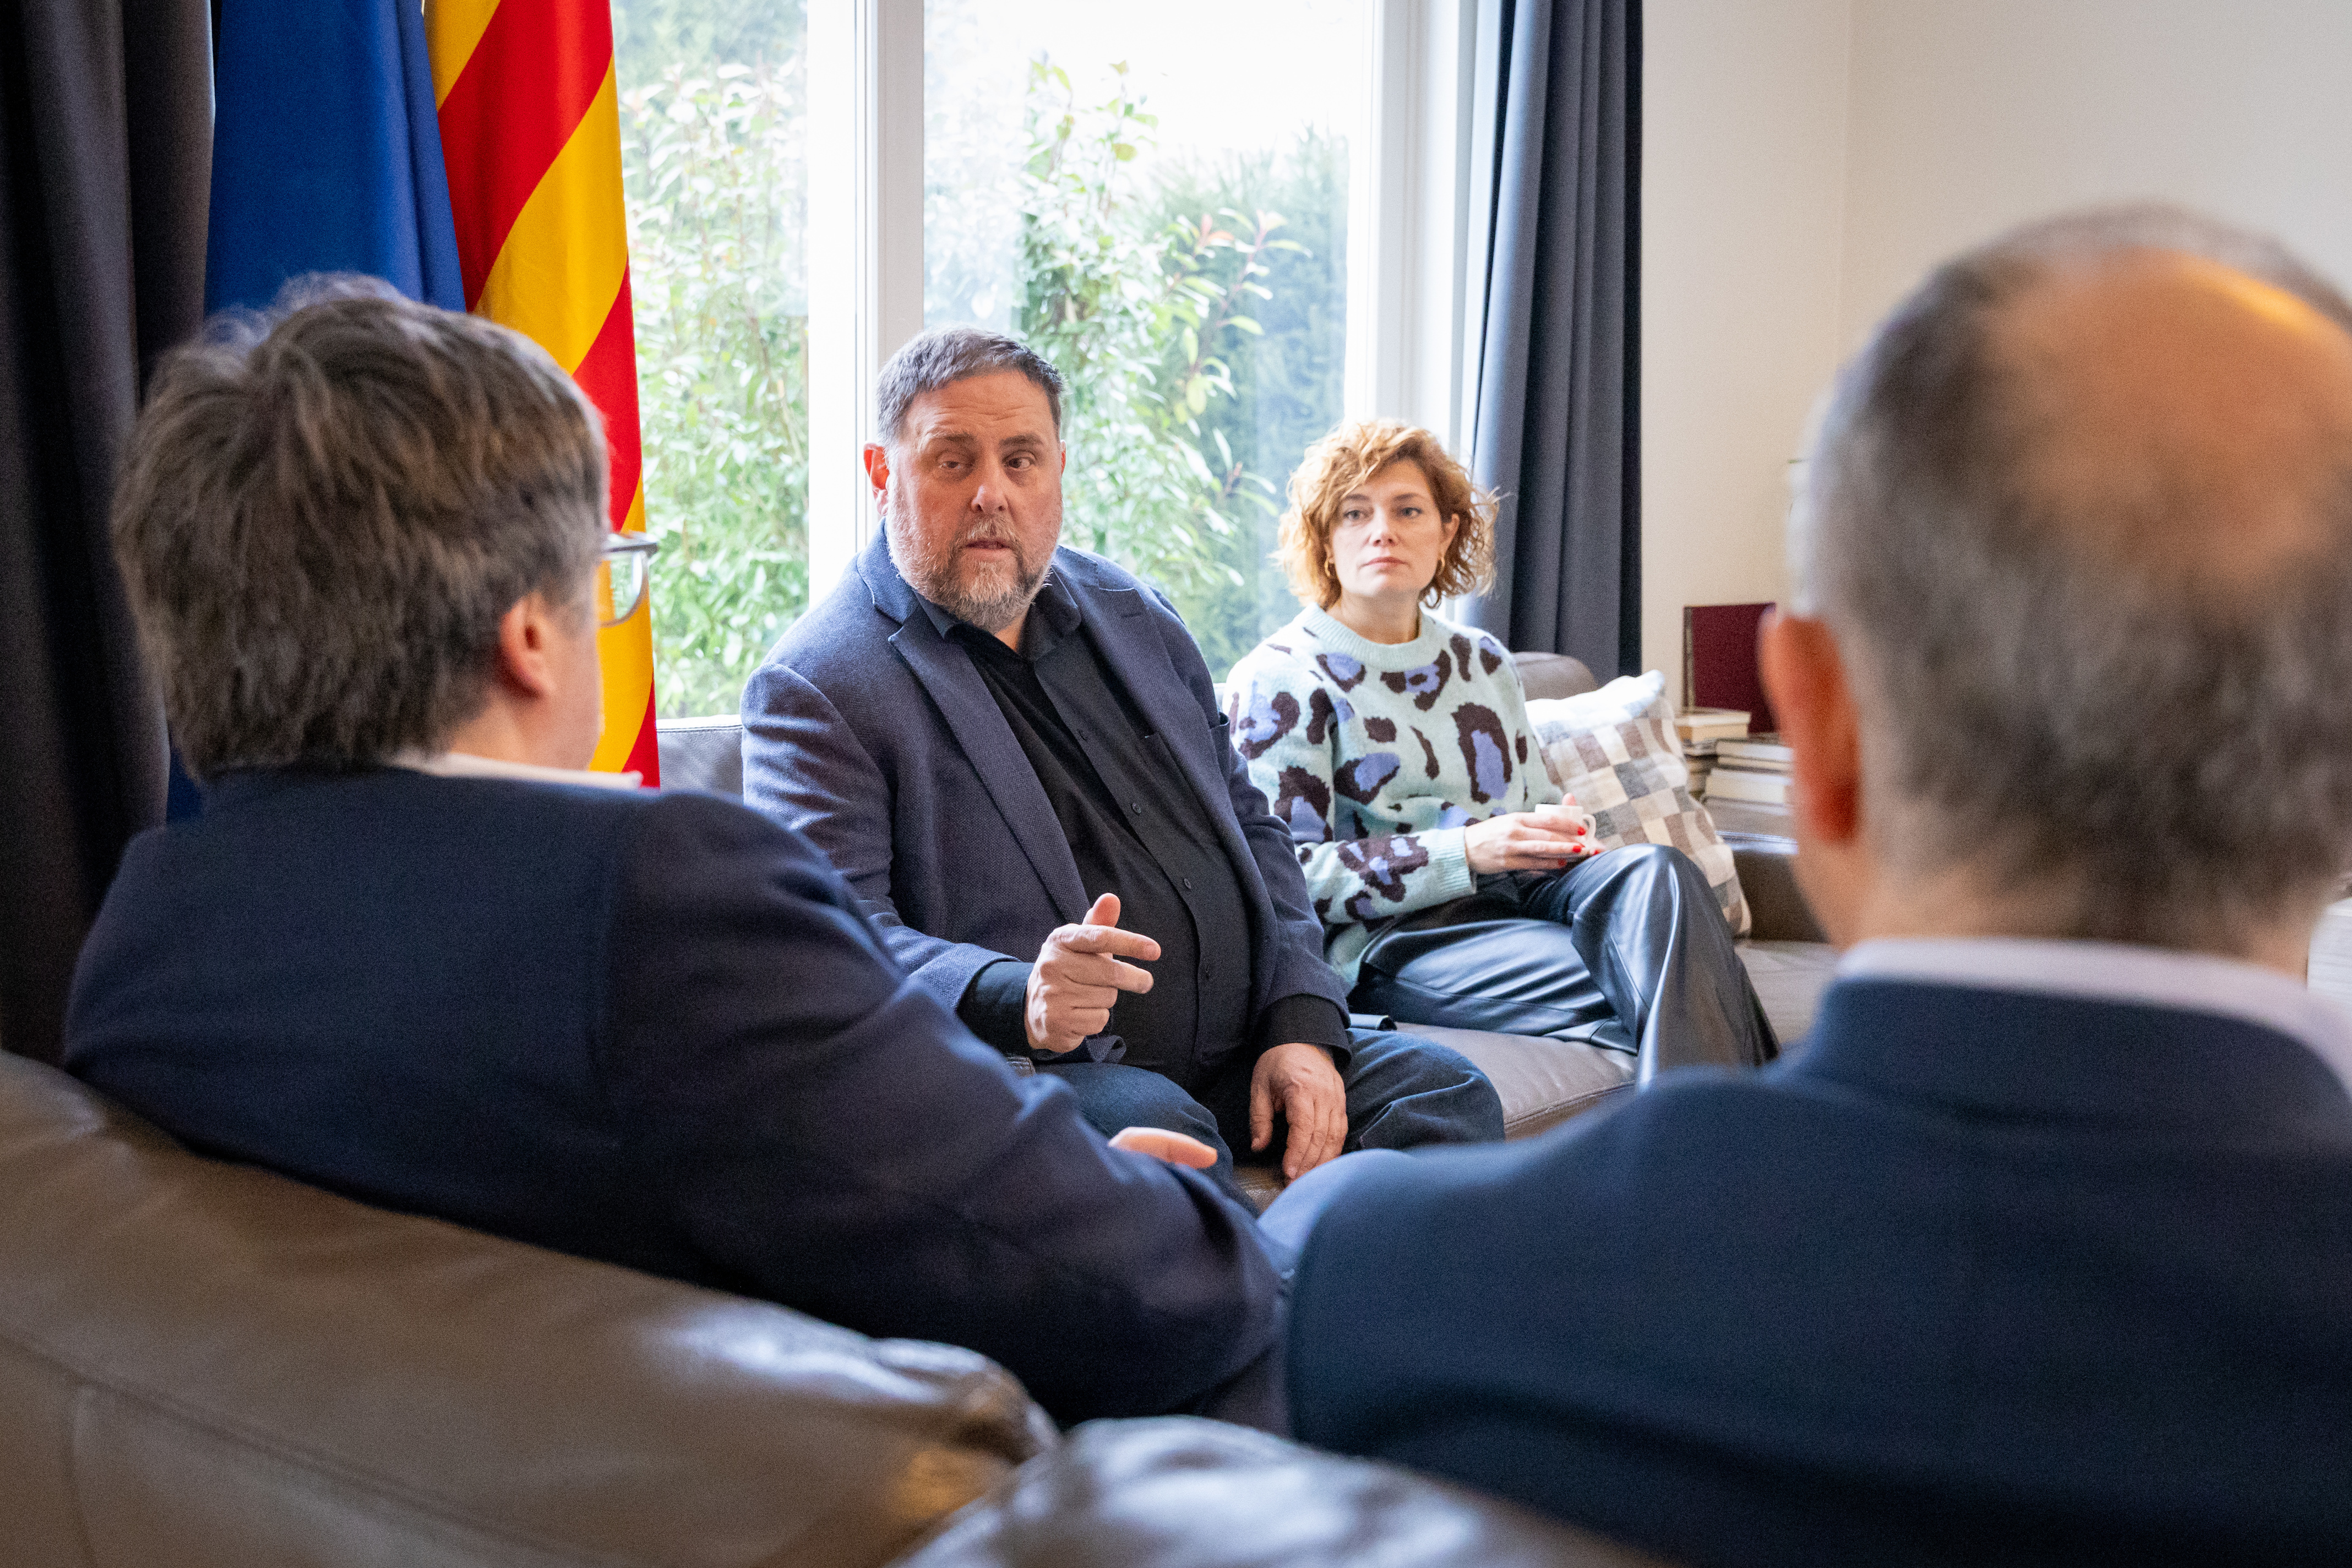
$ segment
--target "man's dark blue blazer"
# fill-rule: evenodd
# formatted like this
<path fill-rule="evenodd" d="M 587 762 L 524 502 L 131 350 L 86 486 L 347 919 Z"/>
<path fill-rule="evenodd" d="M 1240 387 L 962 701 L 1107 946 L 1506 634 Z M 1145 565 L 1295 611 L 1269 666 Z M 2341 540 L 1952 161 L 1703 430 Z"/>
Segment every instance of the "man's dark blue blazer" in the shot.
<path fill-rule="evenodd" d="M 1308 1241 L 1294 1286 L 1289 1374 L 1295 1430 L 1301 1440 L 1453 1476 L 1693 1564 L 1971 1563 L 2352 1563 L 2352 1100 L 2313 1049 L 2237 1018 L 2082 999 L 1860 978 L 1833 985 L 1806 1047 L 1744 1078 L 1691 1069 L 1601 1117 L 1527 1144 L 1426 1153 L 1338 1193 Z"/>
<path fill-rule="evenodd" d="M 969 655 L 942 637 L 877 537 L 834 593 L 791 628 L 748 686 L 743 700 L 745 800 L 806 834 L 842 873 L 915 983 L 953 1009 L 980 969 L 1003 957 L 1031 960 L 1055 926 L 1082 921 L 1091 900 L 1045 790 Z M 1251 1018 L 1286 995 L 1320 995 L 1346 1012 L 1345 985 L 1321 957 L 1323 940 L 1287 831 L 1273 816 L 1227 740 L 1227 724 L 1199 649 L 1171 607 L 1117 565 L 1067 547 L 1056 550 L 1045 592 L 1068 594 L 1109 668 L 1172 752 L 1214 821 L 1250 910 Z"/>
<path fill-rule="evenodd" d="M 205 1152 L 268 1166 L 364 1201 L 785 1304 L 869 1334 L 951 1341 L 995 1357 L 1061 1419 L 1175 1409 L 1221 1384 L 1274 1342 L 1280 1283 L 1249 1218 L 1198 1174 L 1106 1147 L 1058 1081 L 1016 1078 L 888 957 L 840 880 L 805 841 L 729 800 L 386 770 L 347 775 L 233 773 L 209 792 L 203 816 L 135 839 L 81 956 L 66 1032 L 68 1069 Z"/>

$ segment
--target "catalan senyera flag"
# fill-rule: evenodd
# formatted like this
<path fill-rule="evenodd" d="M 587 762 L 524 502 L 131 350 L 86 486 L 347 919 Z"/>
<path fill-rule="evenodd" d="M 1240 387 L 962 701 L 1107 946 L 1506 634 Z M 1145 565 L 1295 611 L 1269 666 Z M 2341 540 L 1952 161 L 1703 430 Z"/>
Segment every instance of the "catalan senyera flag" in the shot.
<path fill-rule="evenodd" d="M 644 514 L 636 374 L 621 170 L 618 106 L 609 0 L 426 0 L 424 18 L 467 308 L 532 337 L 569 372 L 603 415 L 610 453 L 614 528 L 642 529 Z M 658 783 L 649 593 L 627 620 L 599 636 L 604 676 L 604 728 L 591 767 L 602 771 L 635 771 L 650 785 Z"/>

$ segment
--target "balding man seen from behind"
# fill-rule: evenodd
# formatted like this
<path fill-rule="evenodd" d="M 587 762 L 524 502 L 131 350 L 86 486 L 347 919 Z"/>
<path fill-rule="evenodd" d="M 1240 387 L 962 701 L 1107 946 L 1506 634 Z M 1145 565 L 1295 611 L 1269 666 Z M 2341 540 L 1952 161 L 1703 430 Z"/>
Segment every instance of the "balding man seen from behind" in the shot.
<path fill-rule="evenodd" d="M 1843 957 L 1810 1040 L 1759 1075 L 1690 1070 L 1615 1112 L 1532 1144 L 1426 1154 L 1410 1173 L 1369 1168 L 1327 1198 L 1297 1279 L 1290 1373 L 1295 1427 L 1305 1440 L 1446 1473 L 1692 1563 L 2352 1562 L 2352 1026 L 2303 984 L 2311 931 L 2352 853 L 2352 307 L 2273 244 L 2168 209 L 2066 216 L 2020 231 L 1935 271 L 1842 374 L 1819 435 L 1793 539 L 1798 597 L 1762 644 L 1772 703 L 1795 747 L 1801 879 Z"/>

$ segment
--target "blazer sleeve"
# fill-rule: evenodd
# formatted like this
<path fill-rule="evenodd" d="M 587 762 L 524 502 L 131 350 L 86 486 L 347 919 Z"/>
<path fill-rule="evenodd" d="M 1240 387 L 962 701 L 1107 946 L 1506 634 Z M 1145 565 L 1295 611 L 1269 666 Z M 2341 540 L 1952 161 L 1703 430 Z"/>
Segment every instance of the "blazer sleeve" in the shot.
<path fill-rule="evenodd" d="M 610 988 L 599 1063 L 633 1168 L 721 1279 L 868 1335 L 940 1340 L 973 1348 L 1006 1365 L 1061 1421 L 1171 1411 L 1213 1388 L 1255 1359 L 1274 1340 L 1280 1283 L 1250 1217 L 1196 1173 L 1110 1148 L 1085 1123 L 1068 1089 L 1052 1078 L 1018 1079 L 889 960 L 843 882 L 803 838 L 716 797 L 680 794 L 646 809 L 622 857 L 609 935 Z"/>
<path fill-rule="evenodd" d="M 1034 958 L 931 936 L 903 921 L 890 894 L 894 848 L 890 784 L 848 722 L 821 689 L 785 665 L 770 661 L 753 674 L 742 699 L 744 803 L 772 821 L 805 836 L 848 883 L 859 911 L 873 922 L 890 954 L 922 987 L 951 1009 L 961 1004 L 979 972 L 1009 958 L 1024 963 Z"/>

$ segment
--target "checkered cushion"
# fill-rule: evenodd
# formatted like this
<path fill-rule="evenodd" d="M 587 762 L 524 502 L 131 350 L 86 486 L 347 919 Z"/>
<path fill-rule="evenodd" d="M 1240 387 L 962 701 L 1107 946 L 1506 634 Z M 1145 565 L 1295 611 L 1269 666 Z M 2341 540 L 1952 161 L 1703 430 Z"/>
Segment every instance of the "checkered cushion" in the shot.
<path fill-rule="evenodd" d="M 1668 844 L 1684 850 L 1703 870 L 1735 935 L 1747 935 L 1751 919 L 1738 882 L 1732 850 L 1719 837 L 1705 808 L 1688 792 L 1689 778 L 1673 727 L 1674 713 L 1660 670 L 1637 677 L 1622 677 L 1580 697 L 1528 701 L 1528 712 L 1548 762 L 1561 785 L 1596 820 L 1598 839 L 1607 848 L 1637 842 Z"/>

